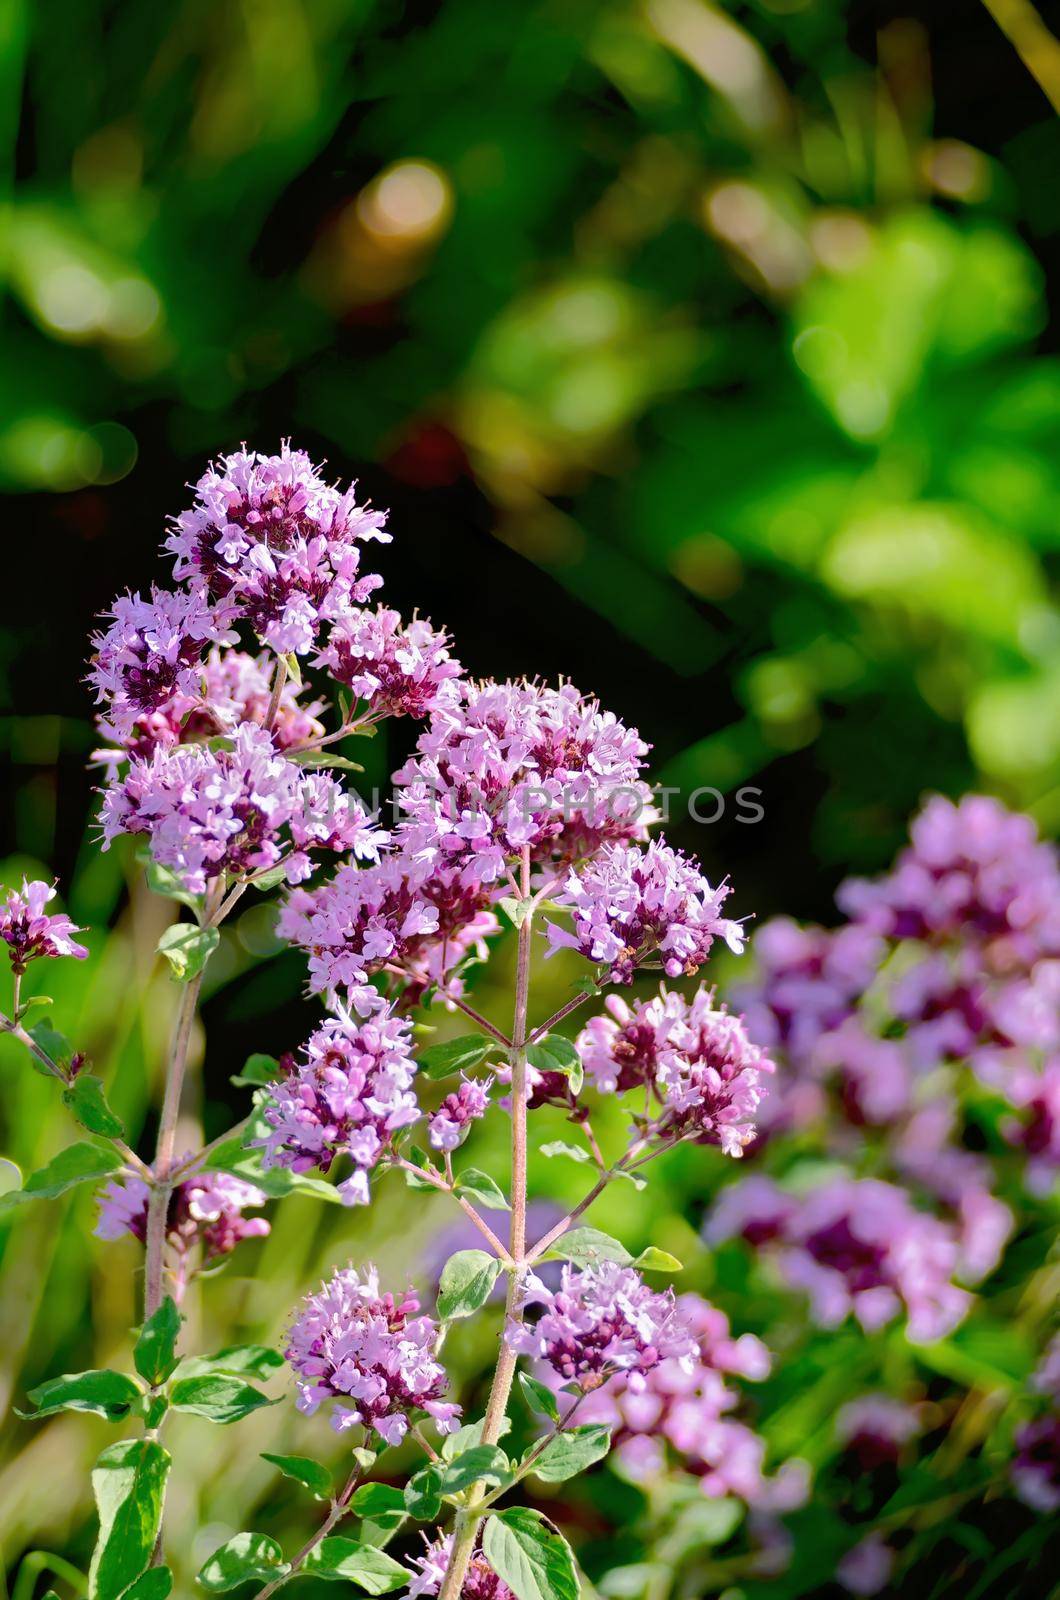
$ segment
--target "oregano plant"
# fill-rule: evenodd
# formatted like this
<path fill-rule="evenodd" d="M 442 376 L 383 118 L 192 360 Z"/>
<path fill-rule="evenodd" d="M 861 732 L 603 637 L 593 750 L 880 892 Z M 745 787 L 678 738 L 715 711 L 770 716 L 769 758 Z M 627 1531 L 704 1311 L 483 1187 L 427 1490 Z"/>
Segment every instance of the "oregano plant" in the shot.
<path fill-rule="evenodd" d="M 55 1084 L 79 1135 L 0 1206 L 47 1202 L 79 1184 L 100 1185 L 99 1236 L 133 1235 L 144 1247 L 142 1318 L 121 1369 L 60 1375 L 29 1393 L 27 1415 L 88 1411 L 123 1430 L 101 1453 L 92 1475 L 99 1531 L 86 1582 L 90 1600 L 165 1600 L 172 1587 L 165 1523 L 167 1484 L 193 1466 L 170 1457 L 166 1422 L 175 1411 L 226 1427 L 283 1400 L 274 1381 L 288 1371 L 302 1413 L 323 1413 L 349 1448 L 340 1476 L 312 1457 L 266 1452 L 264 1459 L 322 1512 L 298 1550 L 246 1528 L 211 1552 L 196 1581 L 209 1594 L 252 1583 L 263 1600 L 300 1575 L 351 1582 L 365 1593 L 573 1600 L 580 1588 L 576 1558 L 560 1529 L 524 1496 L 534 1483 L 560 1484 L 607 1457 L 613 1430 L 599 1400 L 617 1380 L 635 1398 L 663 1371 L 695 1379 L 718 1335 L 666 1283 L 681 1264 L 656 1246 L 634 1255 L 583 1218 L 609 1185 L 639 1186 L 658 1153 L 690 1139 L 742 1154 L 771 1062 L 709 989 L 661 993 L 637 1013 L 606 993 L 650 969 L 669 979 L 694 979 L 719 939 L 741 951 L 742 926 L 723 914 L 729 891 L 657 836 L 642 738 L 568 683 L 471 681 L 439 629 L 368 602 L 382 580 L 360 567 L 366 542 L 388 540 L 384 516 L 324 480 L 305 454 L 286 445 L 273 457 L 240 450 L 209 467 L 165 537 L 174 587 L 120 597 L 93 640 L 89 679 L 99 702 L 102 848 L 133 834 L 150 889 L 172 902 L 174 918 L 157 945 L 179 991 L 154 1149 L 136 1151 L 85 1058 L 20 992 L 31 961 L 88 956 L 43 881 L 10 892 L 0 914 L 14 988 L 1 1024 Z M 446 1261 L 432 1310 L 369 1263 L 350 1263 L 292 1308 L 284 1348 L 188 1349 L 181 1308 L 190 1281 L 270 1226 L 262 1210 L 294 1191 L 346 1206 L 368 1205 L 387 1172 L 448 1197 L 479 1240 Z M 204 976 L 228 917 L 247 893 L 277 897 L 279 937 L 306 954 L 310 990 L 325 1006 L 298 1049 L 278 1059 L 258 1050 L 235 1081 L 248 1097 L 245 1120 L 201 1149 L 183 1149 L 178 1133 L 187 1060 Z M 570 1138 L 543 1144 L 544 1156 L 585 1167 L 583 1197 L 544 1231 L 532 1231 L 526 1186 L 530 1118 L 546 1104 L 567 1113 Z M 353 790 L 351 743 L 393 716 L 420 722 L 414 752 L 394 775 L 393 825 L 385 828 Z M 504 1316 L 483 1414 L 466 1414 L 443 1358 L 500 1293 Z M 468 974 L 506 926 L 518 946 L 509 1017 L 486 1018 L 469 998 Z M 535 1009 L 531 977 L 535 949 L 573 948 L 587 964 L 584 978 L 551 1016 Z M 505 1186 L 460 1157 L 474 1123 L 504 1118 L 511 1161 Z M 606 1155 L 593 1127 L 592 1094 L 633 1092 L 626 1147 Z M 464 1017 L 464 1033 L 423 1046 L 412 1024 L 427 1014 Z M 385 1480 L 385 1452 L 412 1440 L 420 1456 L 403 1487 Z M 507 1445 L 514 1405 L 531 1442 L 518 1451 Z M 758 1358 L 733 1344 L 727 1371 Z M 581 1011 L 576 1040 L 559 1030 Z"/>

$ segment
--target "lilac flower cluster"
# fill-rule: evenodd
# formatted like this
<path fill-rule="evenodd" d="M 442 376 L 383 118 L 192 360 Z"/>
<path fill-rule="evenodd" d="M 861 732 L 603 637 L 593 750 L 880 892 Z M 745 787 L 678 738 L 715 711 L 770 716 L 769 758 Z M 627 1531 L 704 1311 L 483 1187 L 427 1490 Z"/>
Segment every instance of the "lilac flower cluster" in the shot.
<path fill-rule="evenodd" d="M 548 929 L 551 951 L 568 946 L 607 970 L 607 981 L 629 985 L 637 968 L 651 962 L 661 966 L 670 978 L 694 974 L 707 958 L 716 937 L 721 937 L 737 954 L 743 950 L 744 937 L 741 925 L 719 915 L 730 886 L 711 887 L 695 862 L 658 840 L 643 849 L 620 844 L 605 847 L 580 871 L 571 870 L 555 900 L 572 916 L 572 931 L 550 923 Z"/>
<path fill-rule="evenodd" d="M 434 1356 L 438 1327 L 430 1316 L 416 1316 L 420 1302 L 409 1292 L 399 1300 L 379 1292 L 378 1273 L 371 1266 L 361 1275 L 352 1267 L 337 1271 L 318 1292 L 305 1298 L 289 1331 L 285 1354 L 296 1375 L 299 1410 L 312 1415 L 322 1403 L 333 1400 L 331 1426 L 341 1432 L 357 1424 L 377 1432 L 388 1445 L 402 1441 L 417 1411 L 431 1416 L 443 1433 L 455 1428 L 460 1408 L 442 1399 L 449 1380 Z"/>
<path fill-rule="evenodd" d="M 740 1394 L 727 1380 L 734 1376 L 759 1381 L 770 1373 L 771 1357 L 762 1342 L 749 1333 L 733 1339 L 726 1316 L 697 1294 L 684 1294 L 676 1300 L 677 1316 L 695 1340 L 695 1355 L 690 1363 L 668 1357 L 645 1374 L 643 1387 L 632 1389 L 625 1373 L 615 1374 L 578 1406 L 578 1422 L 603 1424 L 612 1428 L 617 1463 L 638 1483 L 665 1470 L 668 1445 L 709 1498 L 734 1495 L 760 1510 L 792 1509 L 804 1500 L 808 1481 L 804 1463 L 790 1460 L 771 1478 L 764 1471 L 766 1444 L 751 1428 L 729 1415 L 740 1403 Z"/>
<path fill-rule="evenodd" d="M 226 602 L 230 610 L 246 619 L 261 642 L 280 654 L 306 654 L 312 649 L 322 625 L 338 619 L 365 600 L 382 583 L 378 575 L 360 575 L 360 543 L 368 539 L 388 541 L 384 514 L 357 504 L 353 488 L 343 492 L 323 480 L 305 452 L 284 445 L 278 457 L 240 450 L 212 465 L 194 486 L 194 506 L 177 517 L 165 546 L 175 557 L 174 576 L 196 594 L 211 602 Z"/>
<path fill-rule="evenodd" d="M 436 1596 L 444 1580 L 452 1550 L 453 1536 L 447 1533 L 428 1545 L 423 1555 L 412 1558 L 412 1574 L 408 1589 L 410 1600 L 419 1600 L 419 1596 Z M 515 1600 L 513 1592 L 499 1577 L 482 1555 L 480 1536 L 474 1548 L 460 1592 L 461 1600 Z"/>
<path fill-rule="evenodd" d="M 852 1313 L 866 1330 L 880 1328 L 905 1310 L 909 1339 L 927 1343 L 943 1337 L 964 1317 L 971 1297 L 951 1280 L 960 1263 L 956 1231 L 930 1215 L 915 1210 L 903 1189 L 875 1179 L 832 1178 L 796 1198 L 764 1177 L 744 1179 L 721 1195 L 707 1223 L 707 1240 L 713 1244 L 739 1235 L 770 1254 L 787 1284 L 809 1295 L 812 1318 L 823 1328 L 839 1326 Z"/>
<path fill-rule="evenodd" d="M 237 636 L 231 625 L 234 612 L 213 605 L 201 595 L 154 588 L 148 601 L 138 594 L 119 597 L 109 613 L 110 627 L 92 637 L 93 654 L 88 681 L 96 690 L 97 700 L 106 706 L 106 731 L 109 736 L 123 742 L 138 723 L 146 723 L 178 702 L 194 704 L 201 694 L 201 663 L 206 644 L 233 644 Z"/>
<path fill-rule="evenodd" d="M 245 1217 L 244 1212 L 266 1205 L 267 1196 L 255 1186 L 229 1174 L 206 1170 L 173 1187 L 167 1214 L 167 1244 L 174 1259 L 173 1281 L 178 1300 L 189 1277 L 189 1255 L 196 1246 L 201 1246 L 203 1266 L 229 1255 L 243 1239 L 267 1236 L 271 1224 L 262 1217 Z M 100 1193 L 96 1237 L 113 1241 L 127 1234 L 145 1243 L 150 1192 L 147 1184 L 134 1176 L 108 1183 Z"/>
<path fill-rule="evenodd" d="M 155 710 L 137 717 L 124 733 L 107 717 L 98 718 L 99 733 L 109 741 L 109 747 L 95 752 L 95 759 L 114 771 L 130 756 L 146 758 L 158 747 L 169 749 L 178 744 L 197 742 L 233 733 L 240 724 L 264 725 L 272 693 L 267 655 L 253 656 L 240 650 L 215 648 L 198 665 L 193 693 L 176 692 Z M 324 733 L 317 715 L 323 708 L 319 701 L 303 706 L 300 702 L 306 686 L 288 677 L 281 689 L 270 731 L 274 745 L 281 751 L 311 742 Z"/>
<path fill-rule="evenodd" d="M 313 891 L 295 890 L 284 903 L 278 924 L 280 936 L 308 952 L 311 984 L 332 995 L 345 990 L 353 1007 L 365 1015 L 383 1004 L 381 997 L 368 980 L 383 970 L 401 979 L 412 992 L 404 994 L 404 1004 L 416 1003 L 428 983 L 445 983 L 450 972 L 499 926 L 480 888 L 465 886 L 454 871 L 437 871 L 397 850 L 382 855 L 377 865 L 364 870 L 344 865 L 328 883 Z"/>
<path fill-rule="evenodd" d="M 956 803 L 935 795 L 911 825 L 911 845 L 898 856 L 893 872 L 874 883 L 855 879 L 840 888 L 839 907 L 860 924 L 893 939 L 915 939 L 927 942 L 976 940 L 996 970 L 1005 971 L 1046 954 L 1060 956 L 1060 900 L 1057 895 L 1058 871 L 1055 853 L 1038 841 L 1032 819 L 1012 812 L 991 797 L 971 795 Z"/>
<path fill-rule="evenodd" d="M 374 610 L 353 610 L 331 626 L 326 643 L 314 660 L 314 665 L 326 668 L 332 677 L 369 705 L 374 716 L 430 716 L 458 698 L 456 683 L 464 669 L 449 655 L 449 637 L 418 617 L 406 624 L 397 611 L 381 606 Z"/>
<path fill-rule="evenodd" d="M 385 1012 L 361 1024 L 340 1007 L 308 1040 L 298 1061 L 288 1057 L 286 1076 L 268 1086 L 269 1101 L 262 1111 L 269 1130 L 260 1143 L 264 1170 L 280 1167 L 302 1174 L 315 1168 L 328 1173 L 336 1157 L 347 1156 L 354 1164 L 354 1172 L 337 1189 L 345 1204 L 366 1204 L 369 1199 L 369 1174 L 391 1147 L 394 1134 L 419 1119 L 420 1109 L 412 1087 L 416 1068 L 411 1056 L 410 1023 Z"/>
<path fill-rule="evenodd" d="M 506 1336 L 511 1349 L 545 1362 L 562 1384 L 574 1384 L 585 1393 L 596 1389 L 616 1372 L 624 1372 L 631 1391 L 642 1392 L 646 1375 L 661 1362 L 672 1359 L 691 1371 L 696 1356 L 695 1338 L 679 1316 L 673 1291 L 655 1292 L 648 1287 L 635 1269 L 606 1261 L 579 1269 L 565 1264 L 558 1289 L 550 1290 L 533 1274 L 526 1281 L 526 1300 L 544 1307 L 535 1323 L 511 1323 Z"/>
<path fill-rule="evenodd" d="M 618 1092 L 642 1086 L 658 1099 L 660 1110 L 654 1131 L 660 1137 L 693 1138 L 699 1142 L 719 1145 L 726 1154 L 739 1157 L 755 1133 L 753 1118 L 762 1097 L 762 1077 L 775 1071 L 773 1063 L 749 1037 L 742 1020 L 715 1004 L 714 989 L 701 987 L 690 1001 L 664 988 L 650 1000 L 628 1003 L 616 996 L 607 1002 L 607 1014 L 593 1018 L 578 1038 L 578 1047 L 587 1075 L 603 1092 Z"/>
<path fill-rule="evenodd" d="M 405 815 L 398 832 L 410 853 L 458 870 L 465 884 L 496 884 L 527 845 L 533 863 L 569 862 L 589 855 L 609 841 L 641 838 L 652 816 L 651 791 L 641 777 L 647 747 L 637 734 L 567 683 L 557 689 L 529 682 L 467 684 L 434 714 L 417 742 L 416 752 L 396 774 L 398 807 Z"/>
<path fill-rule="evenodd" d="M 101 815 L 105 849 L 122 833 L 147 834 L 154 860 L 176 872 L 188 890 L 199 894 L 221 873 L 248 875 L 265 871 L 283 862 L 289 882 L 299 882 L 313 871 L 308 851 L 352 852 L 360 858 L 374 859 L 385 836 L 371 823 L 364 809 L 330 775 L 307 771 L 277 752 L 267 731 L 245 723 L 236 730 L 229 749 L 190 744 L 132 761 L 125 776 L 105 791 Z"/>
<path fill-rule="evenodd" d="M 0 903 L 0 939 L 7 945 L 12 971 L 17 975 L 24 973 L 29 963 L 35 959 L 69 956 L 84 960 L 89 951 L 71 937 L 82 930 L 64 913 L 48 913 L 45 908 L 55 898 L 56 888 L 40 880 L 28 881 L 24 878 L 21 891 L 10 890 Z"/>
<path fill-rule="evenodd" d="M 429 1141 L 434 1148 L 444 1152 L 456 1150 L 466 1137 L 472 1122 L 484 1116 L 490 1105 L 489 1084 L 465 1078 L 456 1091 L 446 1096 L 439 1108 L 428 1117 Z"/>

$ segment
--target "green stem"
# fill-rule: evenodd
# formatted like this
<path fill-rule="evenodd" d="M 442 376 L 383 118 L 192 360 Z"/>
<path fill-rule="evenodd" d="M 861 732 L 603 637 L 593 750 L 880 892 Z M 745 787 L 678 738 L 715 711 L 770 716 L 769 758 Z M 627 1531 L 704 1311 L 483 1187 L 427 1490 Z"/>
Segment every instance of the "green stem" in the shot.
<path fill-rule="evenodd" d="M 512 1169 L 511 1218 L 509 1250 L 513 1265 L 509 1270 L 502 1336 L 482 1427 L 482 1444 L 495 1444 L 500 1437 L 515 1374 L 517 1358 L 508 1338 L 509 1325 L 520 1316 L 521 1286 L 526 1264 L 527 1145 L 526 1065 L 528 1004 L 533 910 L 532 906 L 519 927 L 515 1003 L 510 1055 L 511 1071 L 511 1165 Z M 437 1600 L 455 1600 L 460 1595 L 482 1519 L 484 1498 L 479 1490 L 479 1496 L 457 1514 L 449 1563 Z M 520 890 L 523 901 L 530 899 L 529 847 L 524 847 L 521 864 Z"/>

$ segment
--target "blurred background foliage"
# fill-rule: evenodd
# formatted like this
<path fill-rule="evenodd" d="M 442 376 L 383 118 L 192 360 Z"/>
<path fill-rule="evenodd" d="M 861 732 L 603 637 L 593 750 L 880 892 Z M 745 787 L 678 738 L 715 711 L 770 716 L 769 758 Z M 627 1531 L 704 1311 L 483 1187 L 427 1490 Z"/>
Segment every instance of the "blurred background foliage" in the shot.
<path fill-rule="evenodd" d="M 2 805 L 6 884 L 24 867 L 60 873 L 75 920 L 92 924 L 95 961 L 48 975 L 59 1022 L 96 1060 L 129 1127 L 149 1134 L 173 991 L 150 955 L 169 908 L 146 897 L 122 850 L 100 858 L 86 829 L 95 779 L 83 663 L 92 618 L 117 591 L 165 577 L 155 552 L 163 524 L 211 453 L 291 436 L 391 510 L 395 542 L 381 557 L 390 602 L 448 624 L 474 673 L 569 675 L 655 741 L 655 777 L 678 790 L 670 834 L 737 881 L 737 911 L 827 917 L 836 880 L 887 863 L 923 790 L 986 787 L 1034 813 L 1046 833 L 1060 820 L 1060 624 L 1054 591 L 1060 498 L 1060 365 L 1047 326 L 1059 272 L 1058 49 L 1018 5 L 843 3 L 839 0 L 529 0 L 512 7 L 481 0 L 176 0 L 169 6 L 1 0 L 0 480 L 8 494 L 8 568 L 0 642 L 0 746 L 11 765 Z M 120 1357 L 135 1310 L 135 1247 L 87 1245 L 92 1203 L 79 1197 L 21 1218 L 4 1240 L 0 1389 L 8 1406 L 45 1373 Z M 290 1303 L 329 1261 L 375 1253 L 421 1277 L 446 1206 L 389 1182 L 384 1207 L 337 1218 L 296 1199 L 192 1307 L 207 1343 L 278 1332 Z M 264 907 L 238 919 L 209 973 L 210 1072 L 194 1089 L 209 1134 L 241 1107 L 227 1080 L 250 1050 L 293 1047 L 308 1030 L 298 959 L 277 953 Z M 4 1555 L 44 1544 L 85 1565 L 90 1536 L 86 1470 L 103 1439 L 93 1418 L 10 1427 L 0 1467 Z M 178 1476 L 173 1527 L 190 1569 L 253 1510 L 264 1532 L 301 1530 L 307 1516 L 257 1458 L 280 1413 L 226 1432 L 173 1431 L 199 1469 Z M 666 1183 L 603 1204 L 599 1220 L 686 1254 L 715 1171 L 703 1151 L 681 1153 Z M 25 1171 L 66 1141 L 49 1090 L 3 1043 L 3 1148 Z M 383 782 L 409 737 L 402 727 L 371 745 L 366 784 Z M 683 801 L 706 785 L 726 797 L 710 829 L 687 820 Z M 508 951 L 502 950 L 478 991 L 502 1015 Z M 473 1389 L 494 1334 L 453 1353 Z M 742 784 L 761 790 L 764 821 L 748 827 L 733 797 Z M 285 1416 L 291 1448 L 322 1448 L 322 1428 Z M 572 974 L 556 961 L 537 990 L 544 1009 Z M 590 1498 L 580 1508 L 590 1534 L 607 1526 Z M 695 1286 L 714 1292 L 702 1254 Z"/>

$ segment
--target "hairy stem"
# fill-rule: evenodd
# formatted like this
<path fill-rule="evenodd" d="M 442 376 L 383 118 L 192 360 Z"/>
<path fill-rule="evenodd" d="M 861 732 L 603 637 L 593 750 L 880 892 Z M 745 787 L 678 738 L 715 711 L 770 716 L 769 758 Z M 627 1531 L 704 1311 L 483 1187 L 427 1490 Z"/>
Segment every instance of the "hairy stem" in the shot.
<path fill-rule="evenodd" d="M 144 1309 L 145 1319 L 158 1309 L 164 1293 L 166 1225 L 170 1198 L 174 1187 L 175 1145 L 189 1046 L 203 975 L 201 971 L 183 986 L 167 1070 L 147 1216 Z M 223 879 L 219 879 L 207 895 L 203 913 L 203 925 L 208 926 L 223 896 Z"/>
<path fill-rule="evenodd" d="M 569 1000 L 549 1017 L 546 1021 L 535 1028 L 529 1037 L 528 1044 L 534 1044 L 546 1035 L 562 1020 L 582 1005 L 590 997 L 588 993 L 580 993 Z"/>
<path fill-rule="evenodd" d="M 168 1208 L 173 1186 L 171 1171 L 174 1165 L 175 1143 L 188 1050 L 202 979 L 201 972 L 183 987 L 167 1070 L 162 1111 L 160 1120 L 147 1218 L 144 1305 L 145 1319 L 157 1310 L 163 1300 L 165 1240 Z"/>
<path fill-rule="evenodd" d="M 291 1562 L 290 1571 L 273 1580 L 255 1596 L 253 1600 L 265 1600 L 297 1573 L 312 1552 L 347 1514 L 350 1501 L 359 1483 L 361 1469 L 355 1469 L 333 1503 L 326 1519 L 295 1555 Z"/>
<path fill-rule="evenodd" d="M 526 1058 L 532 919 L 532 907 L 519 926 L 515 1004 L 510 1053 L 511 1073 L 511 1158 L 512 1180 L 509 1252 L 514 1264 L 509 1273 L 500 1350 L 491 1385 L 482 1430 L 482 1443 L 495 1444 L 500 1436 L 514 1378 L 517 1357 L 508 1339 L 509 1324 L 519 1316 L 526 1247 L 527 1151 Z M 481 1490 L 478 1499 L 458 1513 L 454 1525 L 452 1550 L 438 1600 L 456 1600 L 461 1592 L 482 1518 Z M 520 891 L 522 900 L 529 900 L 530 884 L 529 847 L 524 847 L 520 870 Z"/>
<path fill-rule="evenodd" d="M 460 997 L 450 994 L 445 994 L 444 998 L 471 1019 L 480 1029 L 488 1034 L 508 1051 L 512 1048 L 512 1040 Z"/>
<path fill-rule="evenodd" d="M 271 731 L 278 713 L 281 697 L 288 675 L 287 663 L 283 656 L 277 656 L 271 693 L 264 724 L 265 731 Z"/>

